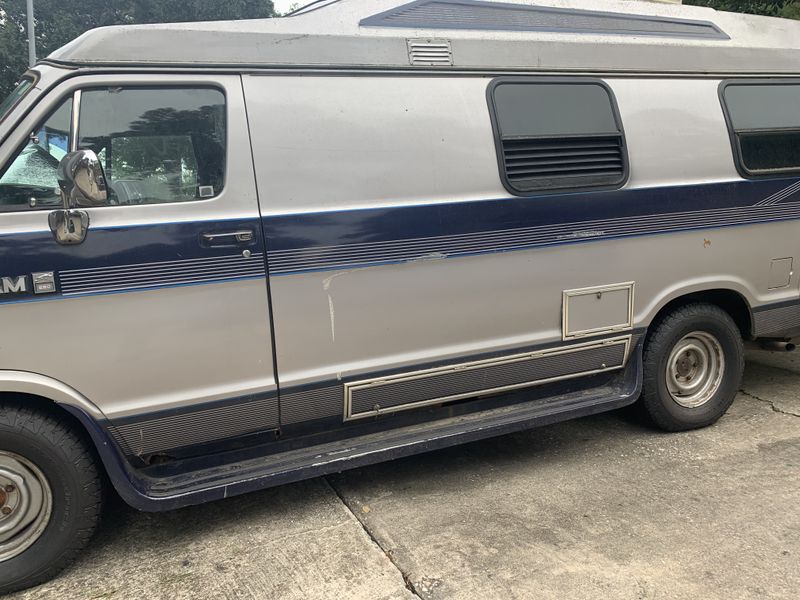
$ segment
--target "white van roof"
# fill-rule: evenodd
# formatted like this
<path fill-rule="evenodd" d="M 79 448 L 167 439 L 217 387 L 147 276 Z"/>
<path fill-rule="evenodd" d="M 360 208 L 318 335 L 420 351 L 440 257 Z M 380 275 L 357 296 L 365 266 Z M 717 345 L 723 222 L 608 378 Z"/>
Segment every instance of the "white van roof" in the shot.
<path fill-rule="evenodd" d="M 800 22 L 796 21 L 715 11 L 707 8 L 631 0 L 504 0 L 321 0 L 283 18 L 219 22 L 103 27 L 88 32 L 49 56 L 50 61 L 68 65 L 199 66 L 270 68 L 302 67 L 343 69 L 364 68 L 502 71 L 679 73 L 696 74 L 713 73 L 800 74 Z"/>

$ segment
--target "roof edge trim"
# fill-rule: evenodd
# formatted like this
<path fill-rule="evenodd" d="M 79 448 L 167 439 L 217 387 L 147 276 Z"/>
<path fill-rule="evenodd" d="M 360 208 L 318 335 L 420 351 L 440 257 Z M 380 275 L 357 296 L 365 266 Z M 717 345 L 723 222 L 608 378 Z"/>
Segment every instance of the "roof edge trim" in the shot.
<path fill-rule="evenodd" d="M 427 29 L 449 29 L 499 31 L 528 31 L 562 33 L 670 37 L 700 39 L 731 40 L 730 36 L 713 22 L 651 15 L 643 15 L 565 8 L 561 8 L 502 2 L 487 2 L 479 0 L 416 0 L 411 2 L 365 18 L 359 22 L 360 27 Z"/>

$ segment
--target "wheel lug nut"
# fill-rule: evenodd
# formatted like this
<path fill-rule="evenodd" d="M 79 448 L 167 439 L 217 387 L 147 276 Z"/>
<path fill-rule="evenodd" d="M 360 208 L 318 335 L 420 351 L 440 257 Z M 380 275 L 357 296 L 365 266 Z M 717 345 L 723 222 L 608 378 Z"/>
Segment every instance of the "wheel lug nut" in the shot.
<path fill-rule="evenodd" d="M 5 487 L 5 491 L 8 493 L 11 493 L 15 491 L 16 489 L 16 487 L 12 484 L 10 484 Z"/>
<path fill-rule="evenodd" d="M 7 515 L 11 513 L 12 512 L 12 508 L 7 506 L 4 506 L 0 511 L 3 515 Z"/>

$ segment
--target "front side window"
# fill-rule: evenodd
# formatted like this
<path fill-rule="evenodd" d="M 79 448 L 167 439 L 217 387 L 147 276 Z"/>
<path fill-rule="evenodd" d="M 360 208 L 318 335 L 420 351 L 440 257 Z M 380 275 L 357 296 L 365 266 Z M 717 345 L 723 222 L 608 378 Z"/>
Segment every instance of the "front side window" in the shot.
<path fill-rule="evenodd" d="M 226 155 L 226 122 L 224 93 L 213 88 L 143 88 L 113 87 L 82 91 L 78 148 L 94 150 L 102 162 L 109 185 L 111 203 L 123 205 L 181 202 L 214 197 L 223 191 Z"/>
<path fill-rule="evenodd" d="M 743 176 L 758 176 L 800 173 L 800 83 L 744 83 L 723 84 L 722 96 L 728 119 L 737 165 Z"/>
<path fill-rule="evenodd" d="M 16 85 L 14 89 L 8 97 L 0 103 L 0 120 L 2 120 L 7 114 L 24 96 L 34 85 L 34 80 L 30 77 L 23 77 Z"/>
<path fill-rule="evenodd" d="M 570 191 L 579 189 L 620 187 L 627 179 L 627 158 L 623 131 L 611 91 L 599 81 L 585 80 L 551 81 L 506 78 L 493 81 L 489 89 L 489 101 L 502 179 L 507 189 L 518 195 L 556 191 Z"/>
<path fill-rule="evenodd" d="M 43 124 L 30 134 L 28 141 L 6 167 L 0 176 L 0 211 L 24 210 L 57 207 L 61 205 L 57 176 L 57 170 L 60 160 L 68 153 L 72 107 L 72 98 L 68 97 L 61 102 L 57 109 L 46 118 Z"/>

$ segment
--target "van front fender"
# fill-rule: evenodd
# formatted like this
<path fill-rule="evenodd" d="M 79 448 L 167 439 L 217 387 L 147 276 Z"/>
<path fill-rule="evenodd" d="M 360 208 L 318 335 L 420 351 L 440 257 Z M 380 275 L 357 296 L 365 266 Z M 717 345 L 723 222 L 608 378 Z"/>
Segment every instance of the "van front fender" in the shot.
<path fill-rule="evenodd" d="M 51 401 L 73 417 L 81 424 L 90 438 L 104 466 L 111 483 L 123 499 L 132 506 L 141 510 L 155 510 L 146 495 L 141 491 L 142 485 L 130 465 L 124 458 L 118 446 L 109 434 L 106 426 L 107 419 L 100 409 L 76 390 L 60 381 L 40 374 L 24 371 L 0 370 L 0 393 L 15 393 L 31 395 Z"/>
<path fill-rule="evenodd" d="M 79 408 L 97 421 L 104 421 L 106 417 L 99 408 L 76 390 L 60 381 L 40 374 L 25 371 L 7 370 L 0 370 L 0 392 L 20 393 L 33 395 L 50 400 L 62 406 L 73 406 Z"/>

